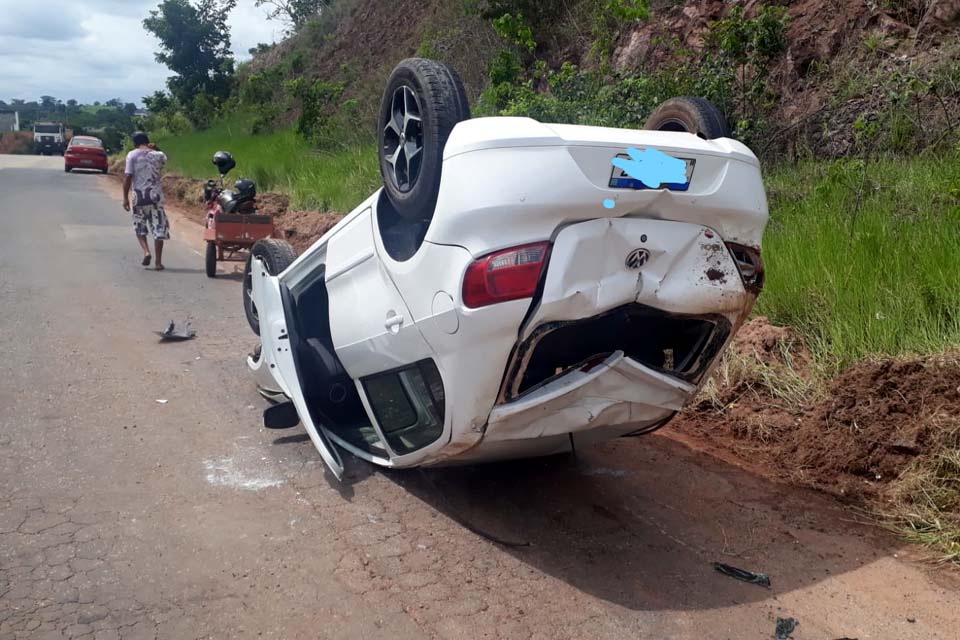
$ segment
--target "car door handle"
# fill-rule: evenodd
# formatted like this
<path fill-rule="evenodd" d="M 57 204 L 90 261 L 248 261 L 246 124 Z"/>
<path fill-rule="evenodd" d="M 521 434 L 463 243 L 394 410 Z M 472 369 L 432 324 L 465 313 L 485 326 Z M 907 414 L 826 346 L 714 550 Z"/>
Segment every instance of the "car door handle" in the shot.
<path fill-rule="evenodd" d="M 404 320 L 403 316 L 398 314 L 388 316 L 384 324 L 385 328 L 392 330 L 399 327 L 403 324 Z"/>

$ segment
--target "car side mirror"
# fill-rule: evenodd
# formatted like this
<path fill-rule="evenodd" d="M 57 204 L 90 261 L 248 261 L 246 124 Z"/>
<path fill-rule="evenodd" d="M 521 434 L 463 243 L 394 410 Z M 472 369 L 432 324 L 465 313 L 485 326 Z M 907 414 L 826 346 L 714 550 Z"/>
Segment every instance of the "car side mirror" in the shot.
<path fill-rule="evenodd" d="M 220 174 L 221 175 L 225 175 L 237 165 L 233 157 L 229 152 L 221 151 L 217 151 L 213 157 L 213 163 L 217 168 Z"/>

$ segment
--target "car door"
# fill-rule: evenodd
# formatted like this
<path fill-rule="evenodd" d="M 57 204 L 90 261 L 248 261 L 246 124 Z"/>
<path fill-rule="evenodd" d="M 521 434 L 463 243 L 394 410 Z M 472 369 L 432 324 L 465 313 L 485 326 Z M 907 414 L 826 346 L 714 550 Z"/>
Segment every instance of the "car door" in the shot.
<path fill-rule="evenodd" d="M 328 241 L 326 260 L 326 284 L 330 301 L 330 321 L 333 344 L 344 367 L 355 380 L 417 361 L 431 355 L 430 348 L 420 333 L 409 311 L 376 252 L 373 236 L 371 210 L 367 209 L 351 221 Z"/>
<path fill-rule="evenodd" d="M 299 372 L 291 345 L 297 337 L 292 334 L 294 327 L 288 320 L 287 307 L 279 277 L 270 275 L 259 258 L 253 257 L 251 275 L 253 279 L 252 295 L 259 314 L 263 364 L 276 370 L 275 380 L 280 384 L 282 392 L 291 399 L 310 438 L 326 464 L 339 480 L 344 470 L 342 462 L 323 425 L 314 423 L 303 392 Z"/>
<path fill-rule="evenodd" d="M 372 211 L 368 208 L 351 220 L 328 241 L 326 259 L 326 284 L 330 302 L 330 326 L 333 345 L 344 368 L 358 384 L 370 418 L 390 448 L 392 461 L 406 463 L 441 444 L 445 430 L 445 412 L 441 378 L 429 346 L 376 249 Z"/>

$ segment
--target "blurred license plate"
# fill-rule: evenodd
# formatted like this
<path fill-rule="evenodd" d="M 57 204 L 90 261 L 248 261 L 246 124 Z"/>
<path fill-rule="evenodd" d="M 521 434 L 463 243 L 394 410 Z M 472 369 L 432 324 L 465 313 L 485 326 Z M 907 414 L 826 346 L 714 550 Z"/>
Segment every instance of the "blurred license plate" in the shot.
<path fill-rule="evenodd" d="M 639 180 L 630 176 L 621 168 L 614 166 L 609 183 L 609 187 L 614 188 L 642 190 L 651 188 Z M 682 183 L 671 183 L 661 184 L 657 189 L 665 189 L 677 191 L 687 191 L 689 187 L 696 161 L 693 159 L 682 159 L 686 164 L 686 181 Z M 617 158 L 631 159 L 628 154 L 618 154 Z"/>
<path fill-rule="evenodd" d="M 92 160 L 86 159 L 82 159 L 81 162 L 81 164 L 87 165 L 91 165 L 93 164 Z"/>

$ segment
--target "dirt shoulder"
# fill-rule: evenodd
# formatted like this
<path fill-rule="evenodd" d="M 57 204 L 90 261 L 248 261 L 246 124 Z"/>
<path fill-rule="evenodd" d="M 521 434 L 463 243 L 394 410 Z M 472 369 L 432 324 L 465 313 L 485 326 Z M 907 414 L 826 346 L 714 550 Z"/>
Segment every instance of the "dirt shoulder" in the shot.
<path fill-rule="evenodd" d="M 298 254 L 305 250 L 338 222 L 342 218 L 342 214 L 338 213 L 291 209 L 289 196 L 274 191 L 257 194 L 258 212 L 262 214 L 273 215 L 276 227 L 284 233 L 284 237 L 293 245 Z M 162 177 L 163 188 L 168 210 L 202 227 L 206 225 L 206 209 L 202 197 L 203 187 L 206 181 L 183 177 L 174 173 L 167 173 Z M 121 177 L 116 167 L 111 167 L 111 174 L 118 182 Z"/>
<path fill-rule="evenodd" d="M 960 560 L 960 352 L 924 357 L 880 358 L 862 361 L 831 378 L 818 375 L 799 339 L 788 329 L 771 325 L 765 317 L 757 317 L 744 326 L 699 401 L 684 411 L 666 432 L 670 437 L 767 477 L 790 484 L 815 488 L 877 515 L 884 522 L 908 532 L 917 541 L 929 544 L 948 557 Z"/>

